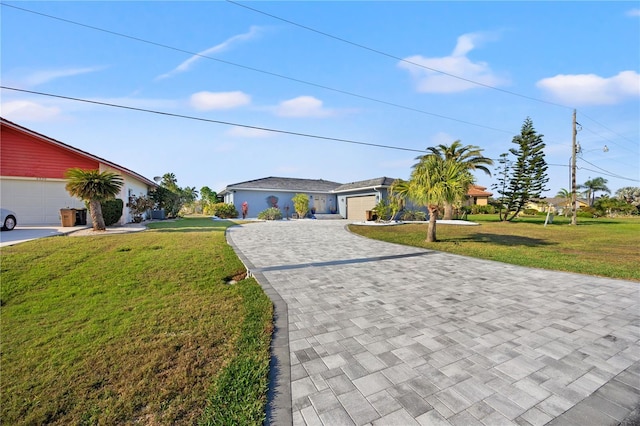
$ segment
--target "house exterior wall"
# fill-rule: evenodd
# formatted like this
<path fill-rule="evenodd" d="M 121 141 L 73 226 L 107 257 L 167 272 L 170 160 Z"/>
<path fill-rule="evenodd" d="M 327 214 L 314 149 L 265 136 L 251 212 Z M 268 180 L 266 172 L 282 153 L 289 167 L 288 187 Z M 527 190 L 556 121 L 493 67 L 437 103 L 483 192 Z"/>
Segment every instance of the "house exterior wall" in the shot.
<path fill-rule="evenodd" d="M 19 177 L 0 177 L 0 205 L 14 211 L 18 217 L 18 225 L 53 224 L 60 225 L 60 208 L 73 208 L 82 209 L 86 207 L 82 201 L 69 195 L 65 188 L 66 182 L 62 179 L 29 178 Z"/>
<path fill-rule="evenodd" d="M 348 198 L 354 197 L 358 197 L 376 195 L 376 203 L 382 199 L 386 199 L 388 192 L 388 188 L 364 188 L 362 189 L 356 189 L 352 191 L 343 192 L 337 195 L 338 212 L 343 218 L 347 218 L 347 210 Z"/>
<path fill-rule="evenodd" d="M 123 177 L 124 185 L 117 197 L 127 204 L 130 190 L 137 195 L 147 194 L 149 187 L 147 183 L 119 170 L 108 166 L 89 154 L 84 155 L 56 141 L 50 141 L 44 136 L 32 133 L 27 129 L 14 128 L 3 121 L 1 126 L 0 149 L 0 206 L 16 211 L 19 225 L 52 224 L 60 225 L 60 209 L 65 208 L 84 209 L 85 205 L 83 201 L 69 195 L 65 188 L 66 182 L 64 175 L 69 168 L 81 168 L 87 170 L 113 171 Z M 118 223 L 123 224 L 132 220 L 127 207 Z M 90 216 L 86 215 L 89 223 Z"/>
<path fill-rule="evenodd" d="M 283 213 L 283 217 L 286 213 L 285 207 L 289 205 L 289 217 L 295 212 L 292 199 L 297 193 L 305 193 L 310 199 L 309 205 L 310 209 L 314 205 L 313 198 L 320 195 L 326 197 L 327 201 L 325 211 L 318 211 L 315 213 L 329 213 L 331 206 L 335 206 L 337 202 L 335 194 L 298 191 L 297 192 L 243 189 L 235 189 L 230 188 L 228 193 L 224 194 L 224 202 L 234 205 L 240 214 L 242 210 L 241 206 L 243 202 L 247 202 L 249 207 L 248 217 L 255 218 L 261 212 L 272 206 L 267 201 L 268 197 L 274 196 L 278 198 L 277 205 Z"/>

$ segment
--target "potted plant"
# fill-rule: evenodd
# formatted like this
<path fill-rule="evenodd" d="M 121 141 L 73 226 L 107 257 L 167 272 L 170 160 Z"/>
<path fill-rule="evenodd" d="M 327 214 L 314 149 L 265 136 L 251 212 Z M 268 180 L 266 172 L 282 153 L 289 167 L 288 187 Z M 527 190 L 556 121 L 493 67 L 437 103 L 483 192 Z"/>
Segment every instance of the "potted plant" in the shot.
<path fill-rule="evenodd" d="M 132 214 L 134 223 L 138 223 L 142 222 L 143 218 L 143 214 L 148 210 L 154 207 L 154 202 L 150 199 L 144 195 L 138 196 L 134 195 L 129 197 L 129 203 L 127 204 Z"/>

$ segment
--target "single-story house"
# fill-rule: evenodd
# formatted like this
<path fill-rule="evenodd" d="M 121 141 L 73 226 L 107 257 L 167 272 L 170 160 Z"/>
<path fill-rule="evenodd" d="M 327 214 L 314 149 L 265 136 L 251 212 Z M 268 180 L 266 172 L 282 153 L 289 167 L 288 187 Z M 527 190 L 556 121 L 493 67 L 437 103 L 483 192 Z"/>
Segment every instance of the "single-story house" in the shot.
<path fill-rule="evenodd" d="M 290 215 L 294 213 L 292 198 L 298 193 L 303 193 L 309 195 L 310 208 L 315 208 L 316 213 L 327 214 L 336 212 L 336 196 L 332 191 L 340 186 L 339 183 L 318 179 L 305 179 L 274 177 L 268 177 L 260 179 L 252 180 L 229 185 L 222 191 L 218 193 L 225 203 L 233 204 L 240 213 L 244 202 L 248 204 L 248 215 L 255 218 L 259 212 L 271 207 L 277 207 L 284 212 L 288 210 Z"/>
<path fill-rule="evenodd" d="M 362 221 L 366 219 L 366 211 L 373 209 L 380 200 L 386 199 L 389 189 L 395 180 L 394 178 L 384 177 L 342 184 L 323 180 L 276 177 L 268 177 L 229 185 L 219 193 L 225 203 L 233 204 L 239 212 L 243 203 L 247 202 L 249 206 L 249 217 L 256 217 L 258 213 L 270 207 L 277 207 L 284 211 L 289 207 L 290 214 L 294 213 L 292 198 L 296 193 L 303 193 L 308 195 L 310 200 L 310 207 L 315 208 L 316 214 L 337 214 L 344 218 L 351 220 Z M 476 204 L 486 205 L 491 193 L 484 191 L 486 188 L 478 186 L 471 186 L 468 197 Z"/>
<path fill-rule="evenodd" d="M 471 185 L 468 191 L 467 195 L 467 199 L 465 205 L 469 206 L 474 205 L 480 205 L 484 206 L 488 205 L 489 198 L 493 195 L 491 192 L 487 192 L 485 187 L 477 185 Z"/>
<path fill-rule="evenodd" d="M 571 210 L 571 199 L 560 197 L 550 197 L 542 199 L 532 200 L 526 205 L 526 209 L 534 209 L 540 212 L 547 212 L 550 208 L 552 213 L 564 214 L 566 209 Z M 587 199 L 577 198 L 576 203 L 577 208 L 584 207 L 589 207 Z"/>
<path fill-rule="evenodd" d="M 125 206 L 119 224 L 130 223 L 133 219 L 127 207 L 129 197 L 134 196 L 147 195 L 149 191 L 157 187 L 156 183 L 126 168 L 24 127 L 0 117 L 0 205 L 16 212 L 19 225 L 50 224 L 60 224 L 60 209 L 67 208 L 85 209 L 84 202 L 69 195 L 65 188 L 64 173 L 70 168 L 81 168 L 87 170 L 111 171 L 119 174 L 124 179 L 124 184 L 117 198 L 122 199 Z M 90 221 L 89 214 L 86 219 Z"/>

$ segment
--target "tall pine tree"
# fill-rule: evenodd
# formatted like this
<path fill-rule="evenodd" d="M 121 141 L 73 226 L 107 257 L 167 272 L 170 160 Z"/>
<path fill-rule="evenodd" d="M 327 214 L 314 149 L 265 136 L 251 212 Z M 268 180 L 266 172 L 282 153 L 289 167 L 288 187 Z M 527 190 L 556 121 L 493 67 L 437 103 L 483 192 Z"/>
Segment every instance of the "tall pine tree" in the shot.
<path fill-rule="evenodd" d="M 545 160 L 543 150 L 545 146 L 542 136 L 535 131 L 531 118 L 527 117 L 521 129 L 521 134 L 514 136 L 512 142 L 518 147 L 509 149 L 509 153 L 502 154 L 499 161 L 498 174 L 498 183 L 493 187 L 500 195 L 500 221 L 512 221 L 531 199 L 540 198 L 542 191 L 546 190 L 545 186 L 549 179 L 546 172 L 548 167 Z M 509 159 L 509 154 L 516 157 L 513 161 Z"/>

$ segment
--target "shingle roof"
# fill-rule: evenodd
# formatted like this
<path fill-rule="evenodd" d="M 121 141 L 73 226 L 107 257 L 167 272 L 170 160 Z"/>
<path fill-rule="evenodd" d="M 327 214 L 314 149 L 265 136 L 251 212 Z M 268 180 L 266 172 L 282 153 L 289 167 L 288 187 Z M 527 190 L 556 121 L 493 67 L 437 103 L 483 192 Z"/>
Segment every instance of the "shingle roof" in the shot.
<path fill-rule="evenodd" d="M 396 179 L 387 177 L 378 178 L 360 181 L 348 183 L 335 188 L 334 192 L 344 192 L 356 190 L 361 189 L 377 187 L 387 187 L 391 186 Z"/>
<path fill-rule="evenodd" d="M 306 179 L 277 177 L 267 177 L 228 185 L 223 192 L 235 189 L 257 189 L 270 190 L 293 191 L 324 192 L 330 192 L 341 185 L 340 183 L 318 179 Z"/>

